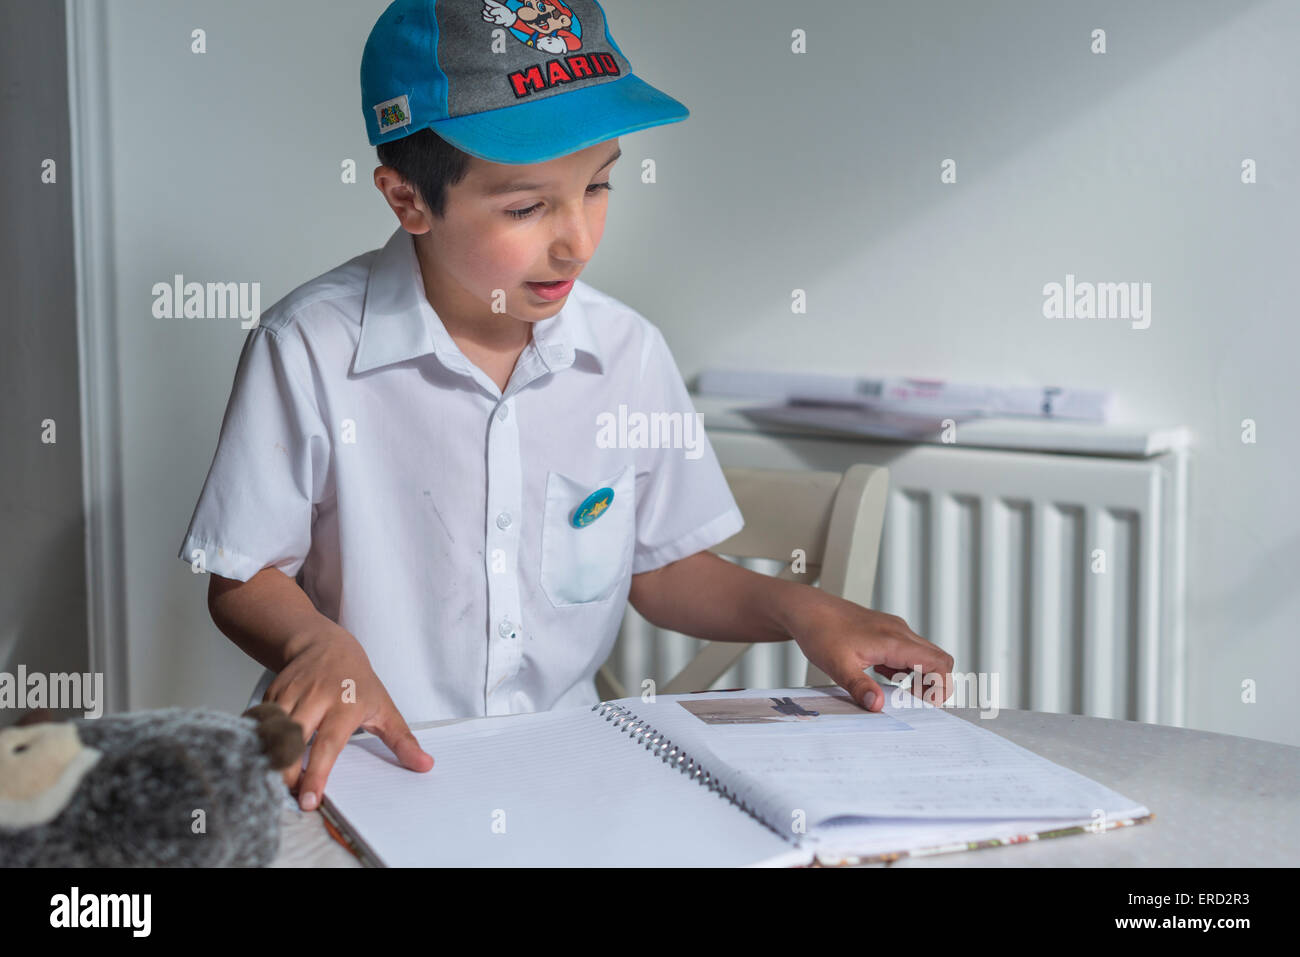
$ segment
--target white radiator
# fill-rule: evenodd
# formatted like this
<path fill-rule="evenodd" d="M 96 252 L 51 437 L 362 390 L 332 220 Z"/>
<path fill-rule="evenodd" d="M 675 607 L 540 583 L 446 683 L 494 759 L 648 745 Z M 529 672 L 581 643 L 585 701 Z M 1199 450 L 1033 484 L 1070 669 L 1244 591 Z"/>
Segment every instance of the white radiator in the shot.
<path fill-rule="evenodd" d="M 956 671 L 998 673 L 998 706 L 1184 725 L 1183 604 L 1187 458 L 1183 450 L 1146 457 L 1113 457 L 885 443 L 761 433 L 747 427 L 717 427 L 717 421 L 736 421 L 705 411 L 710 438 L 723 466 L 842 470 L 857 461 L 888 466 L 892 482 L 872 607 L 902 616 L 914 630 L 954 655 Z M 649 677 L 661 685 L 688 661 L 701 642 L 652 627 L 630 608 L 610 663 L 631 694 Z M 756 646 L 713 687 L 772 687 L 802 683 L 804 660 L 792 642 Z M 757 571 L 774 572 L 776 563 L 745 562 Z"/>

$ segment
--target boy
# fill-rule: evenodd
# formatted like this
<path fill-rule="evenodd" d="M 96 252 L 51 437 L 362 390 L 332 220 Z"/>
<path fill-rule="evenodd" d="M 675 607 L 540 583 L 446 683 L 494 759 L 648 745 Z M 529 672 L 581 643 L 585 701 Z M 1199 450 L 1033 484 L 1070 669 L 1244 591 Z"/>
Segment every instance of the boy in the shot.
<path fill-rule="evenodd" d="M 707 552 L 744 525 L 661 332 L 638 313 L 577 279 L 601 240 L 621 134 L 687 118 L 684 106 L 634 76 L 594 1 L 397 0 L 381 15 L 366 44 L 361 73 L 366 126 L 382 162 L 373 179 L 400 223 L 387 244 L 308 282 L 271 307 L 245 341 L 218 447 L 179 557 L 210 573 L 209 608 L 218 627 L 264 667 L 265 700 L 278 701 L 315 741 L 297 789 L 302 808 L 315 808 L 338 753 L 358 727 L 377 734 L 408 769 L 428 771 L 434 760 L 418 746 L 407 721 L 552 709 L 595 702 L 593 675 L 612 649 L 626 601 L 658 626 L 718 641 L 796 640 L 807 657 L 873 711 L 884 705 L 879 686 L 862 671 L 873 663 L 889 674 L 920 667 L 948 684 L 952 658 L 909 630 L 904 622 L 802 585 L 759 575 Z M 597 423 L 624 410 L 684 424 L 675 441 L 614 441 Z"/>

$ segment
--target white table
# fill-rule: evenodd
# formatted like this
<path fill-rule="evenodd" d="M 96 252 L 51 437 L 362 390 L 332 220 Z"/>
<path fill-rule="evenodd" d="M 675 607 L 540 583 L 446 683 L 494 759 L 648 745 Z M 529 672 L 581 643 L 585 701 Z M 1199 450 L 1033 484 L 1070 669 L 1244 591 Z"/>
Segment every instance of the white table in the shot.
<path fill-rule="evenodd" d="M 1004 709 L 993 719 L 980 719 L 978 709 L 950 709 L 952 713 L 1091 778 L 1148 807 L 1155 817 L 1147 824 L 1094 835 L 1082 835 L 977 851 L 899 860 L 888 867 L 982 867 L 1069 866 L 1125 867 L 1171 866 L 1243 867 L 1300 865 L 1300 748 L 1241 737 L 1136 722 Z M 272 866 L 360 866 L 359 862 L 327 834 L 319 812 L 301 812 L 288 797 L 282 812 L 281 852 Z M 413 727 L 426 727 L 447 722 L 433 722 Z"/>

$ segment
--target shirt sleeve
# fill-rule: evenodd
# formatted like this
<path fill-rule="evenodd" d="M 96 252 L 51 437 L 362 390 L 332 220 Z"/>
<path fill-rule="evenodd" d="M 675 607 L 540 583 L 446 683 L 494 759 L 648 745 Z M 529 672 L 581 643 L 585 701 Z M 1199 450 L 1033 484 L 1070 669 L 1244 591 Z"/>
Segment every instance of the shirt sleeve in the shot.
<path fill-rule="evenodd" d="M 295 578 L 310 550 L 314 510 L 325 484 L 330 442 L 313 391 L 306 386 L 312 379 L 302 341 L 292 334 L 280 334 L 261 324 L 250 332 L 242 348 L 214 456 L 178 556 L 191 564 L 200 550 L 205 571 L 245 582 L 263 568 L 274 566 Z"/>
<path fill-rule="evenodd" d="M 643 413 L 649 421 L 649 435 L 671 436 L 673 441 L 657 443 L 665 447 L 640 448 L 637 455 L 636 494 L 637 534 L 633 557 L 632 574 L 644 573 L 713 546 L 739 532 L 745 523 L 719 463 L 663 335 L 658 328 L 647 322 L 636 408 L 630 411 Z M 680 430 L 673 425 L 675 419 L 680 421 Z"/>

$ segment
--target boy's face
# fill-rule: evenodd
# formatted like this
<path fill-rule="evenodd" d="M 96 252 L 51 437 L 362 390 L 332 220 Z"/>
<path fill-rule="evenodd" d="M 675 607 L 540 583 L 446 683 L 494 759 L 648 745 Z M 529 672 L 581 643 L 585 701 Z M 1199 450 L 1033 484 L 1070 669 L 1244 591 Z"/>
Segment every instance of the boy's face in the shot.
<path fill-rule="evenodd" d="M 563 307 L 571 282 L 548 295 L 529 283 L 576 278 L 593 255 L 603 235 L 612 165 L 621 153 L 617 138 L 547 162 L 525 165 L 503 165 L 472 158 L 467 177 L 447 191 L 444 218 L 436 219 L 413 189 L 393 190 L 380 183 L 381 166 L 375 178 L 407 230 L 416 236 L 427 295 L 436 313 L 460 333 L 472 327 L 487 333 L 484 322 L 501 329 L 503 338 L 509 338 L 509 328 L 500 323 L 507 316 L 530 324 L 554 315 Z"/>

